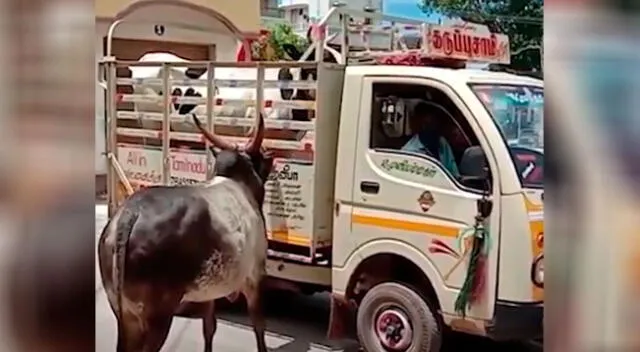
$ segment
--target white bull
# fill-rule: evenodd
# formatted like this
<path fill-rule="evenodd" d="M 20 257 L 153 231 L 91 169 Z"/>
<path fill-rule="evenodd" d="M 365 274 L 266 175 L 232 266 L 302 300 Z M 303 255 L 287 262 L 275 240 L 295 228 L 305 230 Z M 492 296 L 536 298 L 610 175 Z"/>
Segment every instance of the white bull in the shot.
<path fill-rule="evenodd" d="M 253 68 L 216 68 L 214 72 L 215 79 L 222 80 L 250 81 L 257 79 L 257 70 Z M 256 88 L 235 88 L 217 87 L 216 98 L 224 100 L 256 100 Z M 229 103 L 214 107 L 214 113 L 218 116 L 255 117 L 255 109 L 244 104 Z M 299 80 L 301 76 L 301 68 L 295 68 L 286 70 L 271 68 L 273 69 L 265 69 L 265 80 L 273 81 L 280 80 Z M 170 53 L 158 52 L 145 54 L 139 61 L 158 62 L 184 62 L 188 61 Z M 162 70 L 158 67 L 131 67 L 132 78 L 162 78 Z M 274 101 L 295 99 L 297 91 L 292 89 L 290 94 L 285 94 L 278 88 L 268 88 L 263 90 L 263 99 Z M 276 119 L 291 120 L 293 116 L 292 110 L 288 108 L 268 108 L 263 111 L 266 119 Z M 160 94 L 160 89 L 146 85 L 138 85 L 134 87 L 135 94 L 156 95 Z M 156 112 L 161 112 L 161 106 L 157 104 L 143 103 L 135 103 L 135 111 Z M 187 68 L 182 67 L 170 68 L 170 79 L 185 79 L 189 78 L 186 73 Z M 325 52 L 327 56 L 324 61 L 337 62 L 342 62 L 340 55 L 337 51 L 325 45 Z M 295 47 L 289 45 L 284 48 L 288 55 L 299 62 L 303 61 L 303 54 L 297 51 Z M 188 89 L 192 88 L 203 97 L 207 97 L 207 87 L 188 87 L 175 85 L 171 87 L 172 91 L 178 87 L 183 93 Z M 202 104 L 187 112 L 193 112 L 200 116 L 206 115 L 206 105 Z M 312 52 L 305 60 L 311 61 L 315 60 L 315 53 Z M 206 79 L 207 73 L 200 73 L 199 79 Z M 336 37 L 333 34 L 330 38 Z M 174 110 L 178 107 L 174 106 Z"/>
<path fill-rule="evenodd" d="M 215 79 L 222 80 L 250 81 L 257 79 L 257 70 L 253 68 L 215 68 L 214 73 Z M 218 87 L 216 97 L 223 100 L 256 100 L 256 88 L 232 88 Z M 225 103 L 223 106 L 214 106 L 214 112 L 217 116 L 254 117 L 254 109 L 242 104 Z M 162 78 L 162 69 L 158 67 L 130 67 L 132 74 L 132 78 L 140 79 L 149 78 Z M 138 61 L 159 62 L 186 62 L 186 60 L 169 53 L 147 53 Z M 264 109 L 265 117 L 269 119 L 292 119 L 291 109 L 274 109 Z M 161 94 L 160 88 L 147 85 L 134 85 L 134 94 L 157 95 Z M 280 90 L 276 88 L 264 89 L 264 100 L 283 100 L 290 97 L 283 97 Z M 161 107 L 157 104 L 136 102 L 135 107 L 136 111 L 153 112 L 161 112 Z M 175 67 L 170 69 L 170 79 L 188 79 L 185 67 Z M 187 89 L 192 88 L 203 97 L 207 96 L 207 87 L 172 85 L 171 90 L 178 88 L 184 93 Z M 279 69 L 265 69 L 265 80 L 278 80 Z M 196 115 L 202 116 L 206 115 L 206 105 L 202 104 L 195 107 L 193 111 Z M 300 69 L 295 68 L 290 70 L 293 80 L 300 79 Z M 208 73 L 204 72 L 198 79 L 206 79 Z"/>

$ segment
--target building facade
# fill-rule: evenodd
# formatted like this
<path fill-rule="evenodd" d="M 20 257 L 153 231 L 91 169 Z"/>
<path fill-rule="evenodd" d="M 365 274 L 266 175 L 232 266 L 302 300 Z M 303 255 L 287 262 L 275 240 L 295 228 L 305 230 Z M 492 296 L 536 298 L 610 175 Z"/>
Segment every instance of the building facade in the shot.
<path fill-rule="evenodd" d="M 283 10 L 279 8 L 278 0 L 260 0 L 260 14 L 262 18 L 283 18 Z"/>
<path fill-rule="evenodd" d="M 323 18 L 336 1 L 334 0 L 278 0 L 278 7 L 284 11 L 283 15 L 287 22 L 291 23 L 296 30 L 301 33 L 305 32 L 309 23 L 317 21 Z M 339 2 L 343 3 L 346 8 L 361 11 L 365 9 L 371 9 L 379 12 L 383 10 L 383 0 L 344 0 Z"/>

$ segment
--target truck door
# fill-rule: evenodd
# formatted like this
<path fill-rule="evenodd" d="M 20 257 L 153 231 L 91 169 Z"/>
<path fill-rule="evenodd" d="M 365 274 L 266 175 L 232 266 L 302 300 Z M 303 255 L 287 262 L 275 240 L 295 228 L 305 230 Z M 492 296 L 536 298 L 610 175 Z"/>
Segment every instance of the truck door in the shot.
<path fill-rule="evenodd" d="M 351 234 L 352 240 L 361 244 L 382 239 L 399 243 L 408 251 L 420 251 L 423 261 L 415 264 L 428 274 L 438 296 L 444 314 L 454 314 L 454 303 L 465 278 L 467 269 L 466 261 L 462 263 L 452 272 L 446 281 L 444 277 L 455 265 L 464 252 L 461 235 L 474 224 L 474 218 L 477 212 L 476 200 L 481 197 L 481 190 L 476 187 L 462 184 L 438 158 L 415 152 L 403 151 L 403 146 L 413 137 L 407 126 L 411 126 L 412 110 L 411 102 L 423 101 L 439 112 L 437 118 L 458 121 L 450 126 L 472 135 L 462 139 L 471 144 L 480 144 L 489 158 L 487 143 L 483 141 L 478 142 L 479 128 L 474 119 L 450 87 L 438 82 L 417 78 L 365 77 L 361 91 L 359 121 L 357 136 L 352 197 Z M 469 318 L 492 319 L 497 269 L 497 247 L 489 252 L 488 264 L 485 268 L 486 286 L 484 303 L 474 306 L 468 314 Z M 500 206 L 498 197 L 494 197 L 494 206 L 490 221 L 491 243 L 498 244 Z M 405 103 L 393 106 L 395 117 L 385 119 L 388 102 L 394 99 Z M 458 141 L 451 137 L 444 139 L 453 147 Z M 497 182 L 493 182 L 495 186 L 492 192 L 499 195 Z"/>

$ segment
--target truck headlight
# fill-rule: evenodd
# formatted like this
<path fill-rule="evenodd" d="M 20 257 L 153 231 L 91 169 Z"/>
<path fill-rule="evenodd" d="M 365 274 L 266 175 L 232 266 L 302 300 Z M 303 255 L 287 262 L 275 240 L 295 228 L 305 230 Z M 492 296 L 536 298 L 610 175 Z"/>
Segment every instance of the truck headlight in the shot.
<path fill-rule="evenodd" d="M 531 272 L 531 279 L 534 284 L 535 285 L 540 288 L 544 288 L 544 254 L 540 254 L 534 261 L 532 265 Z"/>

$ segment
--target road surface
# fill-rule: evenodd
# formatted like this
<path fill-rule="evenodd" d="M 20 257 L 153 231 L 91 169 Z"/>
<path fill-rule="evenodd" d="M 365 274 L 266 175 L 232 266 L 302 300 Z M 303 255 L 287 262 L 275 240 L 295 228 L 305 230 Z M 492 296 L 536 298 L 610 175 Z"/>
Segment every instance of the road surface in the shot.
<path fill-rule="evenodd" d="M 329 303 L 326 295 L 315 295 L 310 297 L 305 296 L 295 297 L 285 301 L 269 300 L 266 305 L 268 334 L 266 343 L 272 352 L 305 352 L 330 351 L 357 352 L 358 348 L 356 341 L 347 339 L 343 341 L 326 341 L 325 336 L 329 313 Z M 230 307 L 218 314 L 218 328 L 214 341 L 214 352 L 256 352 L 254 336 L 245 313 L 241 307 Z M 115 352 L 116 324 L 115 319 L 109 307 L 101 284 L 99 270 L 96 262 L 96 352 Z M 175 318 L 167 341 L 161 352 L 202 352 L 201 320 Z M 507 348 L 511 352 L 530 352 L 525 346 L 498 344 L 484 339 L 460 335 L 454 335 L 446 344 L 445 352 L 461 352 L 481 349 L 494 350 Z M 96 205 L 96 242 L 107 220 L 106 205 Z"/>

